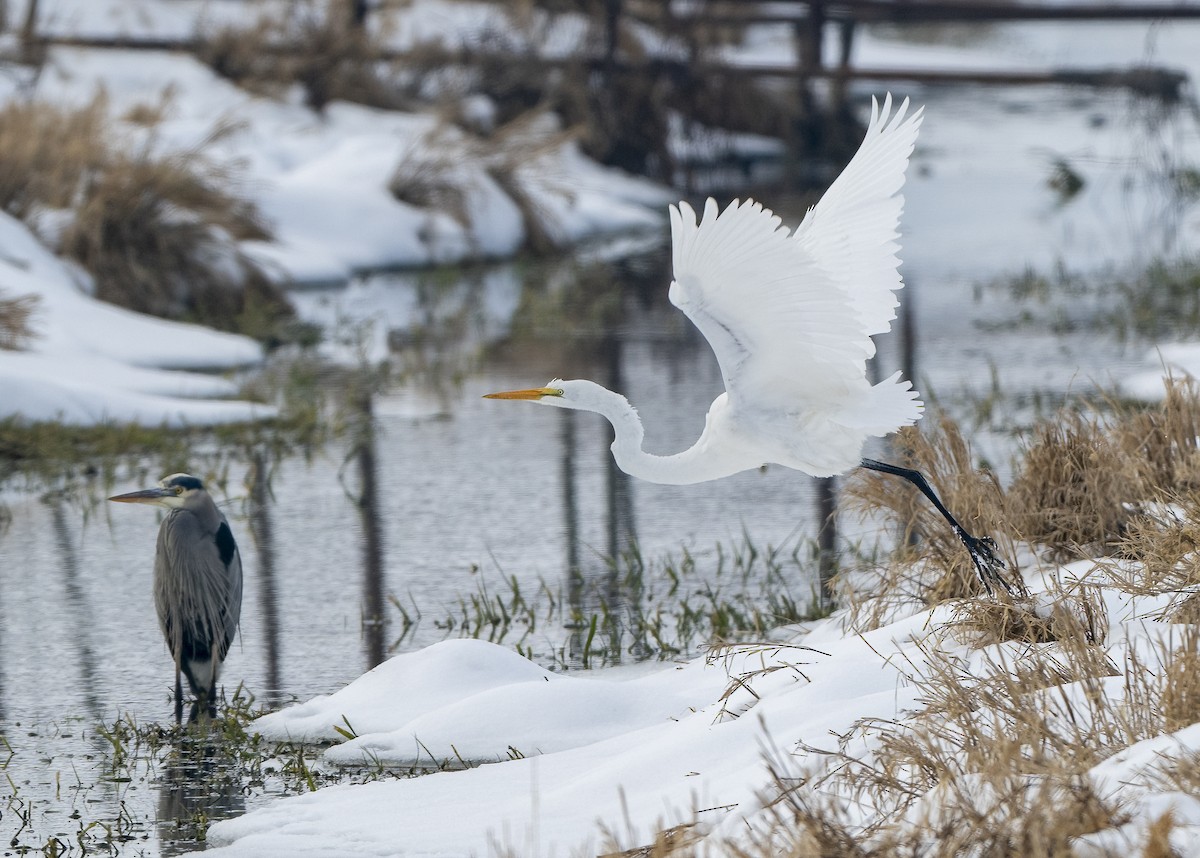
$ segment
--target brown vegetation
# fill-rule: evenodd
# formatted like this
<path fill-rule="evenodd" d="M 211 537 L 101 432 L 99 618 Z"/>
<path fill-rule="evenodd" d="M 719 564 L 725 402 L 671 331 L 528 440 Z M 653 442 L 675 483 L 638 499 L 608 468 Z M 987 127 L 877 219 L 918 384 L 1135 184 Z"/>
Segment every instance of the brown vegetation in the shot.
<path fill-rule="evenodd" d="M 292 311 L 280 288 L 238 248 L 237 240 L 269 238 L 269 232 L 252 204 L 234 195 L 236 177 L 230 169 L 206 158 L 202 150 L 163 155 L 154 151 L 153 138 L 132 148 L 109 118 L 106 100 L 101 96 L 83 108 L 71 109 L 42 104 L 11 103 L 0 111 L 0 208 L 27 223 L 54 250 L 78 263 L 94 277 L 97 297 L 132 309 L 233 329 L 266 339 Z M 156 111 L 145 111 L 140 118 L 152 123 Z"/>
<path fill-rule="evenodd" d="M 920 540 L 904 540 L 897 558 L 874 577 L 847 571 L 841 584 L 851 609 L 844 620 L 852 630 L 879 626 L 899 609 L 915 610 L 952 598 L 952 608 L 926 630 L 918 655 L 903 666 L 906 684 L 916 689 L 917 706 L 900 721 L 863 720 L 824 748 L 799 746 L 796 761 L 779 752 L 767 824 L 757 830 L 752 846 L 727 850 L 743 858 L 774 856 L 1073 856 L 1090 835 L 1130 823 L 1132 810 L 1092 781 L 1091 768 L 1135 743 L 1200 722 L 1200 614 L 1193 592 L 1200 583 L 1200 496 L 1194 475 L 1198 399 L 1192 385 L 1169 380 L 1165 402 L 1153 408 L 1116 407 L 1104 417 L 1071 412 L 1034 431 L 1011 490 L 1004 494 L 990 477 L 973 477 L 969 452 L 950 421 L 934 421 L 929 436 L 906 430 L 904 460 L 929 472 L 932 482 L 971 528 L 1003 532 L 1052 558 L 1081 559 L 1094 552 L 1114 557 L 1044 571 L 1047 589 L 1033 598 L 980 598 L 951 542 L 937 543 L 931 530 L 945 525 L 925 513 L 915 492 L 868 472 L 851 483 L 852 494 L 866 509 L 879 504 L 904 534 L 920 533 Z M 1151 626 L 1138 646 L 1111 643 L 1104 587 L 1167 603 L 1160 616 L 1183 626 Z M 1200 781 L 1196 754 L 1164 755 L 1125 787 L 1195 793 Z M 1169 856 L 1175 820 L 1169 813 L 1143 822 L 1139 855 Z"/>
<path fill-rule="evenodd" d="M 263 14 L 253 28 L 225 27 L 202 34 L 198 44 L 198 57 L 220 75 L 249 90 L 278 97 L 294 84 L 303 87 L 306 104 L 317 111 L 337 99 L 394 109 L 404 106 L 399 87 L 387 72 L 388 65 L 381 61 L 382 45 L 374 31 L 355 25 L 344 4 L 306 1 L 290 4 L 285 14 L 275 17 Z"/>
<path fill-rule="evenodd" d="M 4 291 L 0 289 L 0 350 L 18 350 L 24 348 L 34 336 L 30 323 L 36 313 L 39 297 L 32 295 L 24 295 L 13 298 L 4 298 Z"/>

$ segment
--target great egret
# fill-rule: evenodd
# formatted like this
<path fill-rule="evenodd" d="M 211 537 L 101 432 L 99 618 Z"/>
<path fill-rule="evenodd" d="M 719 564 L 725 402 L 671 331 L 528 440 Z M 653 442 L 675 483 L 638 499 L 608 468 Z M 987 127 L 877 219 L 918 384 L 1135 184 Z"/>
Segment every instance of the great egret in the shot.
<path fill-rule="evenodd" d="M 996 582 L 1009 589 L 991 539 L 973 537 L 957 522 L 918 471 L 861 457 L 865 441 L 917 422 L 924 407 L 910 384 L 897 373 L 873 386 L 866 378 L 866 361 L 876 352 L 871 336 L 888 331 L 898 303 L 894 292 L 901 287 L 897 240 L 905 169 L 922 120 L 922 108 L 906 118 L 907 98 L 893 116 L 890 93 L 881 108 L 874 99 L 866 138 L 851 161 L 792 235 L 773 213 L 754 201 L 734 202 L 720 213 L 716 201 L 708 198 L 700 223 L 686 201 L 670 208 L 674 277 L 668 297 L 705 334 L 719 361 L 726 389 L 709 408 L 703 433 L 691 449 L 661 457 L 642 451 L 644 431 L 636 411 L 624 397 L 587 380 L 552 380 L 546 387 L 487 394 L 488 398 L 532 401 L 552 406 L 598 412 L 611 422 L 616 436 L 611 448 L 618 466 L 629 474 L 660 484 L 693 484 L 776 463 L 819 477 L 834 476 L 858 466 L 906 478 L 930 499 L 964 543 L 987 590 Z"/>
<path fill-rule="evenodd" d="M 196 721 L 201 712 L 215 718 L 218 673 L 238 627 L 241 606 L 243 582 L 240 554 L 228 524 L 199 479 L 188 474 L 174 474 L 162 479 L 157 487 L 111 497 L 110 501 L 159 505 L 169 510 L 159 529 L 154 566 L 154 596 L 160 626 L 175 662 L 175 723 L 182 722 L 181 672 L 186 677 L 195 698 L 188 721 Z"/>

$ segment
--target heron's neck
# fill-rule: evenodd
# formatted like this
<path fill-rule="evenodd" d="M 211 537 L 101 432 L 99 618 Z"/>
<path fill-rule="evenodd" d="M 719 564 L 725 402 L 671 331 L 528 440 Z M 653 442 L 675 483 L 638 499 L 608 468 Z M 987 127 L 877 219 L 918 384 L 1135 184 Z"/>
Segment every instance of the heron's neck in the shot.
<path fill-rule="evenodd" d="M 730 475 L 743 469 L 705 455 L 706 439 L 704 434 L 691 448 L 676 454 L 661 456 L 643 451 L 644 429 L 637 412 L 622 395 L 604 389 L 604 395 L 595 404 L 594 410 L 605 417 L 613 425 L 615 439 L 610 447 L 618 466 L 628 474 L 654 483 L 680 485 L 702 482 Z"/>

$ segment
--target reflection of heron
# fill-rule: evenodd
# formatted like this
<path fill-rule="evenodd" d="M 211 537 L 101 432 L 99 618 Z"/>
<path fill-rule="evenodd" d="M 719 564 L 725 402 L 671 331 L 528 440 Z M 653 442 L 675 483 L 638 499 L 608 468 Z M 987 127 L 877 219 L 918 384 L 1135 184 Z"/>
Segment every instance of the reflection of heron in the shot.
<path fill-rule="evenodd" d="M 706 336 L 718 357 L 726 389 L 711 405 L 702 435 L 689 450 L 665 457 L 642 451 L 643 429 L 639 417 L 624 397 L 587 380 L 552 381 L 547 387 L 488 395 L 492 398 L 530 400 L 553 406 L 599 412 L 614 425 L 612 452 L 620 468 L 631 474 L 659 484 L 688 484 L 715 479 L 773 462 L 825 478 L 859 466 L 903 477 L 915 484 L 934 504 L 966 546 L 985 585 L 999 582 L 1008 589 L 990 539 L 971 537 L 951 515 L 919 472 L 860 457 L 866 439 L 888 434 L 919 419 L 923 404 L 899 373 L 873 386 L 866 379 L 866 361 L 876 350 L 870 336 L 888 331 L 898 302 L 893 292 L 901 287 L 895 238 L 903 201 L 899 193 L 921 120 L 921 110 L 906 119 L 907 99 L 892 116 L 890 95 L 881 109 L 873 102 L 872 118 L 859 151 L 793 234 L 780 226 L 780 219 L 755 202 L 733 203 L 722 213 L 710 198 L 699 223 L 687 202 L 671 208 L 674 280 L 668 296 Z"/>
<path fill-rule="evenodd" d="M 155 557 L 154 596 L 160 625 L 175 662 L 175 722 L 182 721 L 181 671 L 196 698 L 188 719 L 194 722 L 202 711 L 211 717 L 216 715 L 216 686 L 220 668 L 234 637 L 239 621 L 243 583 L 241 562 L 235 540 L 225 518 L 197 478 L 186 474 L 175 474 L 161 479 L 159 487 L 111 497 L 111 501 L 154 504 L 170 510 L 160 526 Z"/>

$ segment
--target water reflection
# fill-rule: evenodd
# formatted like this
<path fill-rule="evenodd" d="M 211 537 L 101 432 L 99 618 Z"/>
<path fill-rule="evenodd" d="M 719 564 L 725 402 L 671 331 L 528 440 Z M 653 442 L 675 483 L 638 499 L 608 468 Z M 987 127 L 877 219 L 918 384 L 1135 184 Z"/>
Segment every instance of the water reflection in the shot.
<path fill-rule="evenodd" d="M 54 537 L 58 552 L 58 564 L 53 564 L 62 576 L 67 610 L 73 617 L 72 644 L 75 650 L 75 662 L 79 670 L 79 681 L 87 714 L 94 724 L 102 721 L 103 711 L 99 691 L 101 679 L 93 643 L 93 628 L 98 619 L 95 603 L 88 600 L 80 573 L 80 565 L 72 531 L 67 522 L 64 498 L 59 494 L 52 494 L 44 500 L 51 509 Z"/>
<path fill-rule="evenodd" d="M 281 642 L 275 554 L 274 526 L 272 516 L 269 468 L 266 454 L 259 449 L 254 454 L 247 477 L 249 492 L 248 522 L 256 549 L 259 608 L 265 664 L 266 687 L 262 691 L 264 702 L 272 709 L 284 700 L 281 667 Z"/>
<path fill-rule="evenodd" d="M 225 819 L 245 812 L 244 771 L 225 743 L 194 735 L 177 735 L 172 739 L 165 758 L 160 761 L 160 777 L 155 781 L 158 794 L 156 824 L 164 856 L 187 854 L 202 846 L 209 823 L 214 820 Z"/>

